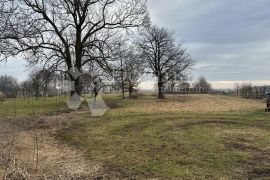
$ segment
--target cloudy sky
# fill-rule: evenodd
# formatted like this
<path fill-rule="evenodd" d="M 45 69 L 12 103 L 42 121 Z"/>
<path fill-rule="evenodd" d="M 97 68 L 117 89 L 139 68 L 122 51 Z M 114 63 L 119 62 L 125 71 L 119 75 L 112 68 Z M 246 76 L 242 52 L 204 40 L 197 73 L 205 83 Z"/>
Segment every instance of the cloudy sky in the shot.
<path fill-rule="evenodd" d="M 209 0 L 205 1 L 201 0 L 148 0 L 149 10 L 153 23 L 165 27 L 174 32 L 178 41 L 182 41 L 196 62 L 192 74 L 193 80 L 203 74 L 208 80 L 212 82 L 215 88 L 229 88 L 233 86 L 234 82 L 239 81 L 251 81 L 258 84 L 263 84 L 270 83 L 270 53 L 270 0 Z M 27 74 L 25 71 L 20 70 L 24 63 L 16 61 L 10 61 L 6 64 L 0 62 L 0 74 L 10 74 L 15 76 L 20 80 L 26 79 Z M 144 86 L 151 87 L 151 83 L 147 82 Z"/>
<path fill-rule="evenodd" d="M 231 81 L 257 81 L 260 85 L 266 82 L 270 78 L 270 1 L 268 0 L 209 0 L 205 1 L 201 0 L 149 0 L 149 8 L 153 23 L 166 27 L 170 30 L 174 31 L 178 40 L 183 42 L 186 48 L 188 48 L 192 56 L 196 62 L 193 73 L 194 80 L 198 76 L 203 75 L 215 85 L 219 82 L 221 87 L 230 87 Z"/>

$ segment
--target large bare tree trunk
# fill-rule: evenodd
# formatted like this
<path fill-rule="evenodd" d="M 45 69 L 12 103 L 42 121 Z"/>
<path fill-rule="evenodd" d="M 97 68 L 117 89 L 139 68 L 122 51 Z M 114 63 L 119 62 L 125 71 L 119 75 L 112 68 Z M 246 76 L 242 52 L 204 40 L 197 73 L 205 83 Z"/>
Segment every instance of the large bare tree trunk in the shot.
<path fill-rule="evenodd" d="M 159 99 L 163 99 L 164 98 L 163 91 L 163 84 L 160 80 L 158 83 L 158 97 Z"/>
<path fill-rule="evenodd" d="M 129 98 L 132 98 L 133 86 L 132 88 L 131 84 L 129 84 Z"/>
<path fill-rule="evenodd" d="M 122 79 L 122 98 L 125 99 L 125 92 L 124 81 Z"/>

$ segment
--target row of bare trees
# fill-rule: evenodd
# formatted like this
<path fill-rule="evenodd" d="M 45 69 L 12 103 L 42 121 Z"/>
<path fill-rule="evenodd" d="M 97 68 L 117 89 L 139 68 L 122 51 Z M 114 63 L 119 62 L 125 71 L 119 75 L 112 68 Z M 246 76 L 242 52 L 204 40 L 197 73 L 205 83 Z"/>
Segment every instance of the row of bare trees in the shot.
<path fill-rule="evenodd" d="M 15 78 L 11 76 L 3 75 L 4 76 L 0 76 L 0 92 L 1 92 L 6 95 L 11 94 L 13 94 L 16 89 L 18 85 L 18 82 L 16 78 L 15 80 Z"/>
<path fill-rule="evenodd" d="M 145 0 L 62 0 L 54 1 L 50 0 L 46 1 L 42 0 L 4 0 L 0 9 L 0 56 L 2 60 L 6 60 L 11 57 L 22 56 L 28 61 L 29 65 L 43 67 L 43 71 L 35 72 L 31 75 L 35 93 L 38 98 L 40 91 L 40 86 L 46 86 L 51 77 L 47 72 L 61 72 L 65 74 L 65 79 L 75 82 L 75 88 L 69 93 L 72 95 L 76 93 L 80 95 L 87 89 L 91 88 L 95 95 L 113 80 L 113 84 L 120 89 L 124 98 L 127 91 L 130 97 L 135 93 L 138 85 L 138 80 L 145 74 L 151 74 L 156 78 L 158 86 L 158 97 L 163 99 L 163 93 L 165 84 L 174 79 L 183 78 L 189 71 L 194 62 L 181 44 L 176 41 L 174 34 L 166 29 L 151 24 L 150 18 L 148 14 Z M 76 67 L 81 75 L 77 78 L 71 75 L 69 69 Z M 49 76 L 42 81 L 38 76 Z M 84 82 L 89 82 L 86 88 Z M 88 73 L 84 75 L 85 70 Z"/>
<path fill-rule="evenodd" d="M 240 96 L 246 98 L 253 98 L 260 99 L 265 97 L 265 95 L 266 91 L 270 88 L 267 86 L 253 86 L 252 83 L 248 82 L 245 82 L 241 83 L 235 83 L 234 90 L 236 96 Z"/>
<path fill-rule="evenodd" d="M 187 81 L 188 79 L 188 78 L 184 76 L 183 78 L 179 79 L 172 79 L 165 84 L 165 86 L 164 91 L 168 93 L 187 93 L 185 94 L 191 93 L 195 94 L 200 93 L 210 93 L 212 90 L 212 85 L 208 82 L 207 81 L 205 77 L 201 76 L 194 82 L 192 84 Z"/>
<path fill-rule="evenodd" d="M 22 82 L 17 82 L 19 81 L 15 78 L 11 76 L 3 75 L 5 76 L 0 76 L 0 92 L 2 92 L 7 98 L 16 97 L 29 97 L 34 96 L 37 98 L 41 96 L 42 95 L 47 96 L 49 91 L 50 86 L 53 78 L 55 77 L 53 73 L 43 69 L 41 70 L 36 70 L 32 71 L 29 75 L 29 79 L 26 80 Z"/>

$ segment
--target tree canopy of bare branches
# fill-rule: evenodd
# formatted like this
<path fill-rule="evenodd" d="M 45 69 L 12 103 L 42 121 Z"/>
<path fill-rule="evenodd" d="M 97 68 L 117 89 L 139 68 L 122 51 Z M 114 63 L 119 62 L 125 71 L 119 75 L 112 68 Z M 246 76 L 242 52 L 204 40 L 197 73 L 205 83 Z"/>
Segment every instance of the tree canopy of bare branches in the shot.
<path fill-rule="evenodd" d="M 18 87 L 18 80 L 11 76 L 3 75 L 5 76 L 0 76 L 0 92 L 2 92 L 6 94 L 14 94 L 16 90 Z"/>
<path fill-rule="evenodd" d="M 8 33 L 7 31 L 10 26 L 10 19 L 15 11 L 17 7 L 17 6 L 14 2 L 14 0 L 1 0 L 0 7 L 0 60 L 5 59 L 5 56 L 8 55 L 7 52 L 1 50 L 5 49 L 5 45 L 8 45 L 4 43 L 4 40 Z"/>
<path fill-rule="evenodd" d="M 35 69 L 37 70 L 34 70 L 29 74 L 30 78 L 32 84 L 33 92 L 36 98 L 38 99 L 41 94 L 41 92 L 44 97 L 47 95 L 48 89 L 49 84 L 53 78 L 54 74 L 52 71 L 45 69 L 40 69 L 42 70 Z"/>
<path fill-rule="evenodd" d="M 127 57 L 125 65 L 126 76 L 125 80 L 126 84 L 126 88 L 129 94 L 129 98 L 130 98 L 134 95 L 132 94 L 138 90 L 138 88 L 139 82 L 138 82 L 144 72 L 144 64 L 143 59 L 140 58 L 138 53 L 131 45 L 128 52 L 127 50 Z"/>
<path fill-rule="evenodd" d="M 200 93 L 207 93 L 212 89 L 212 85 L 208 82 L 207 81 L 205 77 L 204 76 L 200 76 L 196 82 L 195 81 L 193 85 L 194 87 L 194 88 L 198 89 Z"/>
<path fill-rule="evenodd" d="M 131 27 L 139 26 L 148 20 L 146 4 L 145 0 L 53 0 L 13 0 L 9 5 L 10 8 L 13 2 L 18 6 L 9 17 L 7 26 L 1 26 L 1 47 L 0 51 L 1 55 L 7 58 L 11 56 L 22 55 L 32 64 L 43 64 L 46 68 L 63 69 L 66 71 L 75 66 L 81 73 L 84 65 L 91 61 L 95 61 L 102 66 L 106 66 L 106 58 L 108 58 L 112 49 L 114 37 L 123 29 L 127 30 Z M 71 79 L 75 82 L 75 92 L 81 94 L 82 90 L 82 86 L 79 78 L 75 80 L 71 75 Z"/>
<path fill-rule="evenodd" d="M 164 28 L 160 28 L 160 27 L 153 25 L 146 28 L 140 33 L 142 38 L 138 41 L 138 45 L 141 51 L 142 58 L 146 61 L 147 66 L 156 77 L 158 82 L 158 98 L 163 98 L 163 92 L 164 84 L 173 78 L 177 75 L 184 75 L 189 68 L 193 65 L 193 61 L 186 52 L 186 51 L 182 46 L 182 44 L 177 43 L 175 39 L 173 34 Z"/>
<path fill-rule="evenodd" d="M 138 81 L 143 73 L 144 69 L 143 68 L 143 60 L 139 55 L 137 48 L 134 45 L 127 43 L 123 39 L 120 43 L 119 41 L 117 48 L 114 52 L 113 58 L 115 59 L 113 65 L 113 78 L 116 85 L 121 91 L 123 100 L 125 98 L 125 94 L 126 90 L 129 94 L 130 99 L 131 98 L 133 93 L 135 92 L 138 85 Z"/>

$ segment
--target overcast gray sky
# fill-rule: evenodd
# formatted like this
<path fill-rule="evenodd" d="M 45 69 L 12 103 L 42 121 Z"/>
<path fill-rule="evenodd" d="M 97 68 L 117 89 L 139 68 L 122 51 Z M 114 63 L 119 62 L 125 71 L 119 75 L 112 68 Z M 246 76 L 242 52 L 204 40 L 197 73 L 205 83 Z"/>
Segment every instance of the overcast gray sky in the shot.
<path fill-rule="evenodd" d="M 248 80 L 268 80 L 270 73 L 270 0 L 209 0 L 205 1 L 201 0 L 150 0 L 149 3 L 150 12 L 153 23 L 166 27 L 175 32 L 178 40 L 183 42 L 190 52 L 192 56 L 196 61 L 195 69 L 193 73 L 194 77 L 201 75 L 205 76 L 212 81 L 225 81 Z"/>
<path fill-rule="evenodd" d="M 149 10 L 153 23 L 167 28 L 175 33 L 178 40 L 183 42 L 185 47 L 189 50 L 196 63 L 192 72 L 194 80 L 201 75 L 203 75 L 214 84 L 216 88 L 231 87 L 234 81 L 241 81 L 252 80 L 261 84 L 269 83 L 270 68 L 270 0 L 178 0 L 148 0 Z M 26 72 L 22 72 L 21 67 L 25 63 L 15 61 L 11 61 L 6 64 L 0 63 L 0 74 L 10 74 L 15 76 L 20 80 L 26 79 Z"/>

